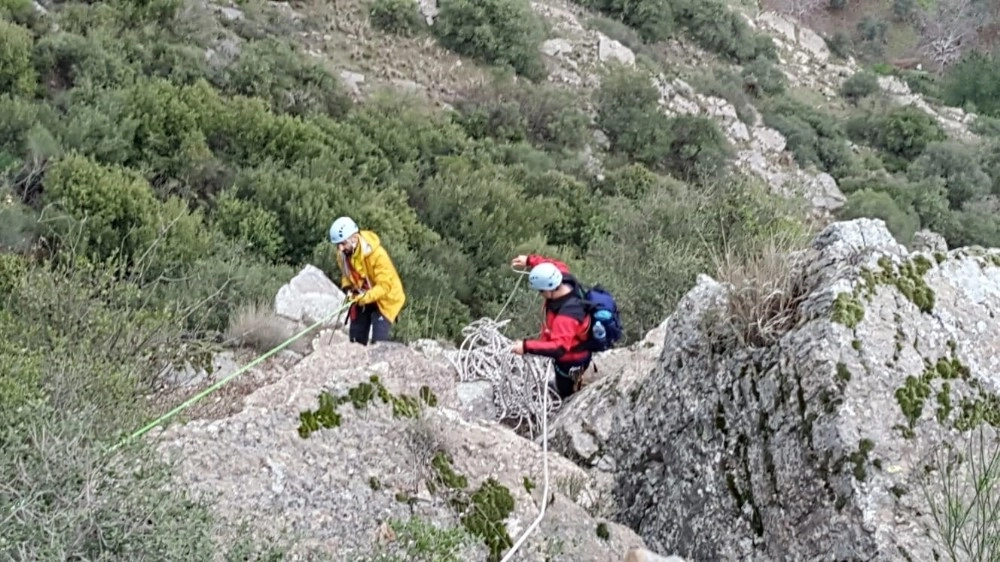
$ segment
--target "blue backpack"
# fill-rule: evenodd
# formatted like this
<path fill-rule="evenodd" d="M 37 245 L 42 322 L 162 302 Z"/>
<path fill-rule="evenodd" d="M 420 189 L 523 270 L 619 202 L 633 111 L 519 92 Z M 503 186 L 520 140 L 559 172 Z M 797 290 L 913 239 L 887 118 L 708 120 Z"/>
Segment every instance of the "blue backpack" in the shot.
<path fill-rule="evenodd" d="M 613 348 L 621 338 L 623 333 L 618 307 L 613 295 L 598 284 L 586 290 L 581 289 L 584 305 L 591 318 L 590 328 L 588 332 L 588 339 L 580 346 L 592 352 L 600 352 Z"/>

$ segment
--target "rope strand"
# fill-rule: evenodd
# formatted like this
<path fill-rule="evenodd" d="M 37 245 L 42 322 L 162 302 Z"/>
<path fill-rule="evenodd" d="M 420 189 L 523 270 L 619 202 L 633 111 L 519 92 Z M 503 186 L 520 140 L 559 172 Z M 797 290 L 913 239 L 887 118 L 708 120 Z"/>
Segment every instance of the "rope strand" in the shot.
<path fill-rule="evenodd" d="M 498 421 L 515 420 L 515 431 L 525 425 L 532 440 L 537 426 L 541 425 L 543 456 L 543 486 L 542 503 L 537 517 L 507 552 L 500 562 L 508 562 L 539 525 L 546 511 L 550 482 L 548 462 L 548 417 L 561 406 L 561 399 L 548 384 L 554 376 L 554 368 L 551 361 L 537 356 L 515 354 L 511 351 L 514 341 L 503 335 L 502 330 L 511 320 L 498 320 L 510 303 L 519 287 L 519 278 L 496 318 L 481 318 L 462 329 L 464 339 L 455 358 L 448 356 L 458 374 L 459 382 L 482 380 L 491 382 Z M 518 273 L 523 275 L 528 272 L 514 269 Z"/>

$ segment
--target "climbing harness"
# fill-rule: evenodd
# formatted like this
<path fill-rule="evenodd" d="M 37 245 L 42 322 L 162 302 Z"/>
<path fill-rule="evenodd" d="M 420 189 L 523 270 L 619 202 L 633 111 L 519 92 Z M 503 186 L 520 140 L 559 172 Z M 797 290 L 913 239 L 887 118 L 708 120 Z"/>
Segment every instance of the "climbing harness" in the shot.
<path fill-rule="evenodd" d="M 112 452 L 136 438 L 141 436 L 178 413 L 188 408 L 223 386 L 233 379 L 295 342 L 322 325 L 328 322 L 342 313 L 354 302 L 346 299 L 344 303 L 332 312 L 273 348 L 246 365 L 218 381 L 168 412 L 162 415 L 111 447 L 107 452 Z"/>

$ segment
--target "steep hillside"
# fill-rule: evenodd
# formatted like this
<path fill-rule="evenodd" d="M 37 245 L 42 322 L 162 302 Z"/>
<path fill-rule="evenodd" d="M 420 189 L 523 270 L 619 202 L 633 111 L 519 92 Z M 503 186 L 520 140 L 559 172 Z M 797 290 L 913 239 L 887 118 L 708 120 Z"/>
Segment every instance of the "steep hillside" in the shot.
<path fill-rule="evenodd" d="M 581 278 L 614 291 L 626 322 L 626 350 L 605 356 L 606 373 L 630 381 L 609 395 L 584 393 L 572 404 L 621 404 L 639 388 L 670 394 L 641 372 L 654 362 L 656 331 L 702 275 L 722 276 L 802 245 L 832 220 L 878 217 L 903 246 L 1000 246 L 1000 61 L 993 55 L 962 57 L 937 77 L 876 65 L 867 71 L 834 42 L 750 2 L 711 0 L 541 0 L 347 0 L 334 3 L 182 0 L 79 2 L 0 0 L 0 482 L 0 558 L 19 560 L 120 559 L 227 560 L 280 557 L 288 545 L 255 525 L 275 513 L 330 551 L 362 549 L 366 542 L 350 526 L 385 520 L 373 512 L 350 513 L 344 502 L 365 500 L 399 519 L 403 508 L 429 506 L 428 519 L 453 526 L 439 534 L 422 520 L 396 521 L 381 531 L 447 547 L 465 539 L 455 507 L 493 475 L 512 495 L 511 538 L 531 519 L 543 498 L 522 480 L 540 452 L 499 424 L 463 425 L 450 413 L 472 394 L 478 418 L 494 419 L 484 382 L 457 384 L 417 348 L 458 343 L 472 320 L 504 314 L 509 339 L 537 332 L 538 302 L 507 265 L 514 254 L 537 252 L 564 258 Z M 368 352 L 320 340 L 300 340 L 178 416 L 169 446 L 189 454 L 172 468 L 149 440 L 126 440 L 132 432 L 286 341 L 309 315 L 302 292 L 276 293 L 300 270 L 337 279 L 326 229 L 343 214 L 378 234 L 406 285 L 407 304 L 391 334 L 397 343 Z M 610 559 L 631 543 L 689 548 L 698 541 L 671 542 L 660 512 L 629 486 L 636 463 L 600 444 L 623 434 L 605 415 L 552 419 L 556 470 L 604 491 L 648 511 L 625 517 L 642 539 L 584 500 L 553 503 L 552 534 L 580 538 L 562 549 L 570 557 L 591 546 Z M 393 395 L 414 389 L 394 368 L 408 363 L 439 386 L 441 406 L 428 405 L 438 431 L 467 441 L 445 442 L 470 486 L 426 497 L 408 470 L 419 465 L 391 433 L 407 423 L 392 416 Z M 362 383 L 369 367 L 384 370 L 388 403 L 342 415 L 351 424 L 304 441 L 285 432 L 308 402 L 295 388 L 344 390 L 336 378 Z M 312 458 L 312 446 L 336 452 L 339 438 L 354 457 L 375 464 L 379 446 L 391 453 L 374 476 L 407 499 L 401 504 L 353 470 L 349 458 Z M 262 444 L 288 454 L 266 478 L 249 465 L 226 466 L 219 453 L 261 461 Z M 492 460 L 492 468 L 461 454 L 464 447 Z M 327 361 L 358 361 L 333 373 Z M 302 479 L 282 469 L 301 460 Z M 594 389 L 619 384 L 610 378 L 594 380 Z M 220 501 L 199 493 L 226 489 Z M 517 457 L 505 471 L 502 451 Z M 468 551 L 481 553 L 495 534 Z M 306 494 L 285 492 L 293 480 Z M 534 537 L 531 547 L 556 548 Z M 240 498 L 258 506 L 243 513 Z"/>

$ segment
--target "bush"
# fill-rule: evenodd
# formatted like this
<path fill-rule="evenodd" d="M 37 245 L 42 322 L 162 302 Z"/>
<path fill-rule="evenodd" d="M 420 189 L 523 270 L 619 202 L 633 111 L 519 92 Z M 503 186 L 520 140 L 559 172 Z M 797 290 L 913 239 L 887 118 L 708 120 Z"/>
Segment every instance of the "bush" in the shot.
<path fill-rule="evenodd" d="M 891 171 L 904 170 L 910 162 L 922 153 L 928 144 L 946 139 L 946 134 L 934 118 L 918 108 L 907 105 L 888 108 L 878 106 L 849 119 L 846 132 L 857 142 L 863 142 L 879 150 L 882 154 L 887 169 Z"/>
<path fill-rule="evenodd" d="M 855 191 L 849 195 L 844 206 L 840 211 L 840 217 L 844 220 L 850 220 L 861 217 L 882 219 L 889 230 L 897 240 L 904 244 L 909 244 L 915 232 L 919 230 L 921 221 L 915 210 L 909 204 L 905 210 L 886 192 L 875 191 L 867 188 Z"/>
<path fill-rule="evenodd" d="M 532 80 L 541 80 L 546 74 L 538 49 L 539 44 L 546 37 L 547 30 L 543 21 L 532 9 L 527 0 L 442 0 L 439 4 L 439 11 L 432 30 L 443 46 L 461 54 L 500 66 L 508 66 L 521 75 Z"/>
<path fill-rule="evenodd" d="M 743 67 L 742 74 L 744 89 L 755 97 L 768 96 L 784 93 L 787 86 L 787 78 L 783 72 L 768 59 L 756 59 Z"/>
<path fill-rule="evenodd" d="M 987 116 L 1000 117 L 1000 55 L 983 53 L 975 50 L 968 50 L 958 62 L 949 66 L 942 77 L 941 96 L 946 104 L 971 109 Z"/>
<path fill-rule="evenodd" d="M 415 0 L 372 0 L 369 9 L 369 16 L 371 24 L 374 28 L 390 33 L 405 36 L 411 36 L 415 35 L 424 28 L 425 23 L 419 11 L 419 6 Z"/>
<path fill-rule="evenodd" d="M 574 92 L 548 84 L 515 83 L 509 80 L 498 80 L 471 90 L 454 105 L 459 112 L 456 120 L 471 137 L 479 139 L 489 137 L 514 143 L 528 141 L 537 146 L 550 149 L 583 147 L 587 140 L 589 118 L 580 108 L 581 103 Z"/>
<path fill-rule="evenodd" d="M 671 140 L 668 120 L 658 107 L 659 93 L 645 72 L 620 66 L 610 71 L 593 95 L 597 113 L 596 124 L 607 135 L 611 151 L 624 155 L 633 160 L 649 164 L 655 163 L 665 154 L 669 152 Z"/>
<path fill-rule="evenodd" d="M 840 88 L 840 94 L 850 102 L 855 104 L 861 99 L 876 93 L 880 91 L 877 75 L 864 71 L 859 71 L 843 82 Z"/>
<path fill-rule="evenodd" d="M 850 35 L 839 31 L 828 37 L 824 37 L 824 41 L 828 48 L 835 57 L 842 59 L 846 59 L 850 56 L 853 43 Z"/>
<path fill-rule="evenodd" d="M 786 96 L 778 96 L 761 105 L 761 110 L 764 123 L 782 133 L 786 138 L 788 146 L 801 166 L 815 165 L 838 179 L 853 173 L 859 164 L 851 152 L 844 132 L 834 117 L 817 109 Z"/>
<path fill-rule="evenodd" d="M 714 120 L 701 116 L 683 115 L 669 119 L 668 125 L 670 129 L 671 139 L 668 150 L 660 162 L 660 168 L 685 181 L 701 182 L 720 175 L 728 169 L 728 161 L 733 151 L 726 137 L 719 129 Z"/>
<path fill-rule="evenodd" d="M 667 39 L 672 36 L 675 24 L 673 10 L 670 2 L 654 0 L 625 1 L 619 0 L 578 0 L 577 3 L 622 22 L 635 30 L 643 41 L 652 43 Z M 636 51 L 636 46 L 626 43 L 631 48 Z"/>
<path fill-rule="evenodd" d="M 44 198 L 46 204 L 54 204 L 68 215 L 52 223 L 50 234 L 54 234 L 67 244 L 80 243 L 79 251 L 100 261 L 113 257 L 130 259 L 138 255 L 150 245 L 156 236 L 155 221 L 157 203 L 147 182 L 130 170 L 119 167 L 104 167 L 82 156 L 72 154 L 53 164 L 46 174 Z"/>
<path fill-rule="evenodd" d="M 235 62 L 226 69 L 223 92 L 230 94 L 256 97 L 268 101 L 269 105 L 275 112 L 303 116 L 320 113 L 339 118 L 346 114 L 352 103 L 344 91 L 340 82 L 322 62 L 303 55 L 283 41 L 267 38 L 247 42 L 241 46 L 240 53 Z M 401 0 L 415 5 L 413 0 Z"/>
<path fill-rule="evenodd" d="M 769 35 L 755 32 L 743 18 L 722 0 L 682 0 L 675 3 L 677 19 L 700 46 L 705 49 L 722 55 L 737 63 L 747 63 L 759 58 L 777 60 L 777 53 L 775 45 Z"/>
<path fill-rule="evenodd" d="M 929 177 L 935 177 L 944 180 L 950 206 L 954 209 L 961 209 L 966 202 L 981 199 L 991 193 L 992 181 L 979 165 L 979 156 L 972 148 L 954 141 L 930 143 L 919 157 L 910 164 L 907 170 L 910 180 L 916 182 Z"/>
<path fill-rule="evenodd" d="M 18 95 L 30 96 L 35 90 L 37 77 L 32 64 L 31 54 L 33 45 L 33 37 L 29 30 L 19 25 L 0 19 L 0 92 Z"/>

